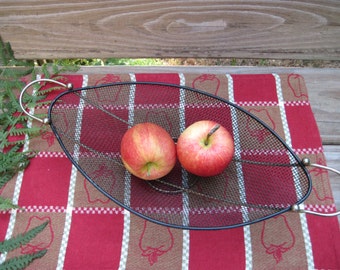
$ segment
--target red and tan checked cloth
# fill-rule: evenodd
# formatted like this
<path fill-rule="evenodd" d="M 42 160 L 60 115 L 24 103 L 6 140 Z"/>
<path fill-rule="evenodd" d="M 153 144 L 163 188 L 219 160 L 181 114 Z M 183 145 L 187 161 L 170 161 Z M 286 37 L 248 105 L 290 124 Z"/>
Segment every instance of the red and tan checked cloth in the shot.
<path fill-rule="evenodd" d="M 21 254 L 25 254 L 43 249 L 48 249 L 47 254 L 30 265 L 28 269 L 219 269 L 340 269 L 340 237 L 337 217 L 327 218 L 289 212 L 255 224 L 233 229 L 213 231 L 192 231 L 169 228 L 152 223 L 134 215 L 118 206 L 100 193 L 78 172 L 62 151 L 52 132 L 48 131 L 39 137 L 27 142 L 24 148 L 39 151 L 37 155 L 25 171 L 14 178 L 0 191 L 1 195 L 11 198 L 23 208 L 16 211 L 0 213 L 0 240 L 4 239 L 25 231 L 48 220 L 49 226 L 28 244 L 6 255 L 2 254 L 1 260 Z M 63 75 L 62 82 L 70 82 L 77 88 L 119 81 L 146 81 L 165 82 L 190 86 L 223 97 L 241 106 L 264 121 L 275 130 L 300 157 L 305 156 L 320 164 L 325 164 L 325 159 L 317 126 L 308 99 L 308 94 L 303 78 L 296 74 L 235 75 L 231 74 L 218 75 L 208 74 L 128 74 L 82 75 Z M 306 209 L 324 212 L 336 211 L 327 172 L 316 168 L 310 170 L 313 182 L 312 193 L 304 203 Z M 262 132 L 257 132 L 253 136 L 266 136 Z M 40 124 L 33 121 L 34 126 Z M 54 99 L 54 93 L 49 98 Z"/>

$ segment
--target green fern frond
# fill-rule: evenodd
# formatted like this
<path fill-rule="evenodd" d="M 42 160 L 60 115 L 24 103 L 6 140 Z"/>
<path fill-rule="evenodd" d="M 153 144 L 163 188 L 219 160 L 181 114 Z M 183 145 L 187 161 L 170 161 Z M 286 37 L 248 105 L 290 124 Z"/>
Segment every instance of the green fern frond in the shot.
<path fill-rule="evenodd" d="M 63 65 L 58 66 L 60 65 L 53 64 L 53 66 L 57 69 L 51 69 L 53 70 L 53 74 L 58 74 L 70 72 L 77 72 L 79 69 L 79 65 L 75 64 Z"/>
<path fill-rule="evenodd" d="M 48 222 L 49 221 L 47 221 L 42 224 L 33 228 L 25 233 L 19 234 L 16 236 L 2 242 L 0 242 L 0 253 L 7 252 L 11 251 L 20 247 L 28 243 L 35 237 L 47 226 Z"/>
<path fill-rule="evenodd" d="M 14 80 L 11 78 L 5 78 L 2 76 L 0 84 L 0 86 L 2 89 L 15 88 L 19 88 L 23 86 L 24 85 L 23 82 L 17 81 L 18 80 Z"/>
<path fill-rule="evenodd" d="M 50 93 L 51 92 L 58 91 L 63 92 L 61 91 L 65 91 L 65 88 L 64 88 L 60 86 L 56 86 L 54 87 L 49 87 L 48 89 L 40 90 L 35 94 L 38 96 L 45 96 L 45 95 Z"/>
<path fill-rule="evenodd" d="M 30 152 L 31 153 L 15 152 L 14 151 L 10 153 L 4 153 L 0 152 L 0 188 L 2 188 L 17 172 L 22 170 L 27 167 L 33 154 Z M 20 147 L 20 145 L 16 145 L 13 147 Z"/>
<path fill-rule="evenodd" d="M 4 43 L 0 36 L 0 58 L 2 65 L 10 65 L 11 63 L 11 61 L 15 61 L 14 53 L 9 43 Z"/>
<path fill-rule="evenodd" d="M 25 104 L 25 108 L 31 108 L 35 107 L 36 103 L 40 101 L 45 99 L 46 97 L 46 95 L 39 95 L 37 94 L 33 95 L 29 95 L 26 93 L 25 93 L 22 98 L 23 103 Z M 21 112 L 21 108 L 20 106 L 20 110 Z"/>
<path fill-rule="evenodd" d="M 14 118 L 18 121 L 16 122 L 23 122 L 25 123 L 31 118 L 25 114 L 22 113 L 20 114 Z"/>
<path fill-rule="evenodd" d="M 23 77 L 32 73 L 34 69 L 34 65 L 33 64 L 29 64 L 25 66 L 16 67 L 18 66 L 5 66 L 5 68 L 0 68 L 0 79 L 3 80 L 7 78 L 17 78 L 19 79 Z M 24 83 L 20 81 L 19 81 L 16 83 Z"/>
<path fill-rule="evenodd" d="M 26 135 L 30 137 L 35 136 L 40 134 L 41 127 L 32 127 L 30 128 L 14 128 L 10 130 L 9 135 L 12 136 L 19 136 Z"/>
<path fill-rule="evenodd" d="M 24 152 L 16 151 L 18 152 L 4 153 L 0 152 L 0 163 L 1 161 L 0 168 L 0 177 L 2 172 L 6 172 L 20 170 L 24 169 L 28 164 L 28 160 L 34 156 L 36 154 L 32 151 L 28 152 Z M 20 145 L 14 145 L 14 147 L 20 147 Z"/>
<path fill-rule="evenodd" d="M 10 155 L 14 154 L 15 153 L 20 150 L 21 146 L 17 145 L 14 146 L 10 149 L 8 150 L 7 154 Z M 1 158 L 1 154 L 0 156 Z"/>
<path fill-rule="evenodd" d="M 6 148 L 17 145 L 19 146 L 23 146 L 25 144 L 26 140 L 27 139 L 21 139 L 23 140 L 18 140 L 11 142 L 12 141 L 7 141 L 2 144 L 3 147 Z"/>
<path fill-rule="evenodd" d="M 23 76 L 31 75 L 32 80 L 36 80 L 37 74 L 42 74 L 46 78 L 51 78 L 61 81 L 65 78 L 59 74 L 66 72 L 75 72 L 80 68 L 72 63 L 60 66 L 54 63 L 49 63 L 45 64 L 40 67 L 35 67 L 33 61 L 17 60 L 9 43 L 4 43 L 0 36 L 0 189 L 19 172 L 26 168 L 29 164 L 30 160 L 36 153 L 32 151 L 23 153 L 22 148 L 26 140 L 38 135 L 47 128 L 45 126 L 28 128 L 27 125 L 28 116 L 23 113 L 18 100 L 18 97 L 25 84 L 22 80 Z M 8 252 L 17 248 L 27 243 L 46 227 L 47 222 L 25 233 L 18 235 L 0 243 L 0 253 Z M 33 108 L 42 107 L 50 104 L 50 101 L 46 101 L 46 95 L 55 90 L 60 90 L 60 87 L 54 87 L 40 90 L 41 85 L 35 85 L 36 89 L 36 95 L 25 94 L 23 97 L 23 102 L 27 108 Z M 29 265 L 32 261 L 45 255 L 46 249 L 38 252 L 9 259 L 0 265 L 0 270 L 5 269 L 23 269 Z M 6 210 L 19 207 L 11 203 L 10 199 L 4 198 L 0 196 L 0 209 Z M 13 141 L 13 136 L 22 136 L 25 135 L 25 139 L 20 138 Z M 47 114 L 34 114 L 40 118 L 45 118 Z"/>
<path fill-rule="evenodd" d="M 34 65 L 33 61 L 17 60 L 14 55 L 14 53 L 9 42 L 4 43 L 0 36 L 0 64 L 4 66 L 32 66 Z"/>
<path fill-rule="evenodd" d="M 47 115 L 47 110 L 49 109 L 47 109 L 51 103 L 51 101 L 49 100 L 45 101 L 47 100 L 43 101 L 40 101 L 36 103 L 36 108 L 42 108 L 44 106 L 46 107 L 47 105 L 45 116 Z"/>
<path fill-rule="evenodd" d="M 19 208 L 19 207 L 11 202 L 13 201 L 7 198 L 4 198 L 0 196 L 0 210 L 5 211 L 12 209 L 16 209 Z"/>
<path fill-rule="evenodd" d="M 5 174 L 0 172 L 0 189 L 8 182 L 12 179 L 15 174 L 11 174 L 7 173 Z"/>
<path fill-rule="evenodd" d="M 38 74 L 43 74 L 45 78 L 52 78 L 55 80 L 60 80 L 61 76 L 58 74 L 69 72 L 75 72 L 79 70 L 79 66 L 76 64 L 71 63 L 69 64 L 63 64 L 61 65 L 57 63 L 45 63 L 39 67 L 36 67 L 32 73 L 33 77 L 34 76 Z"/>
<path fill-rule="evenodd" d="M 34 252 L 36 253 L 22 255 L 18 257 L 12 258 L 8 260 L 7 260 L 2 264 L 0 266 L 0 270 L 20 270 L 25 268 L 30 264 L 36 259 L 43 257 L 46 254 L 47 250 L 40 250 L 42 251 Z"/>

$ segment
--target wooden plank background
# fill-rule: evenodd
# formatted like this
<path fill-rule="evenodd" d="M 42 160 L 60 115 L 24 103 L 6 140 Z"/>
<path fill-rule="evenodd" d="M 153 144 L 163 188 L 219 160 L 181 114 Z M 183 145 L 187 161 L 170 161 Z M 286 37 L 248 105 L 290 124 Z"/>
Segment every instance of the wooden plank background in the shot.
<path fill-rule="evenodd" d="M 85 0 L 0 0 L 0 33 L 4 41 L 11 42 L 17 58 L 31 59 L 78 58 L 141 57 L 210 57 L 255 58 L 307 59 L 340 60 L 340 1 L 324 0 L 300 1 L 276 1 L 272 0 L 262 1 L 214 1 L 210 0 L 200 1 L 188 0 L 184 1 L 116 0 L 89 1 Z"/>

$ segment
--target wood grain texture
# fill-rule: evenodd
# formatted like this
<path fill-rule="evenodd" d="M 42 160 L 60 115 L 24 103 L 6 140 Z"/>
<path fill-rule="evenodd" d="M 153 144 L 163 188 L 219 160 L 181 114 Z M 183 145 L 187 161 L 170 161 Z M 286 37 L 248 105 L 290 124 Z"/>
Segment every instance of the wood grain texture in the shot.
<path fill-rule="evenodd" d="M 138 57 L 213 57 L 307 59 L 321 59 L 325 60 L 340 59 L 340 6 L 338 1 L 325 0 L 301 1 L 214 1 L 210 0 L 200 1 L 189 0 L 185 1 L 115 0 L 90 1 L 82 0 L 18 0 L 14 1 L 2 0 L 0 4 L 0 32 L 3 39 L 11 43 L 17 57 L 29 59 L 79 58 Z"/>

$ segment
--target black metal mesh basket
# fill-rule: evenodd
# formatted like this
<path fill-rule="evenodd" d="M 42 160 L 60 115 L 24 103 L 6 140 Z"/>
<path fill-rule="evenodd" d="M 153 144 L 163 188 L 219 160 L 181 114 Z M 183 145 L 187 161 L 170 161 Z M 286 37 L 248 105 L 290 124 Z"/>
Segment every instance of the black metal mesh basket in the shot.
<path fill-rule="evenodd" d="M 311 190 L 310 176 L 302 162 L 277 134 L 264 123 L 251 114 L 228 101 L 188 87 L 161 83 L 136 83 L 124 82 L 66 91 L 57 97 L 52 103 L 49 109 L 49 123 L 65 153 L 82 174 L 100 191 L 119 205 L 140 216 L 156 223 L 183 229 L 214 229 L 231 228 L 254 223 L 274 216 L 290 210 L 292 206 L 303 202 L 308 196 Z M 199 120 L 213 120 L 223 126 L 234 136 L 235 150 L 233 160 L 223 173 L 214 177 L 198 177 L 185 171 L 178 162 L 170 173 L 161 179 L 153 181 L 144 181 L 129 174 L 123 165 L 120 156 L 120 144 L 122 136 L 133 125 L 145 122 L 152 122 L 166 129 L 175 141 L 187 126 Z M 249 135 L 255 132 L 261 132 L 266 134 L 261 141 Z"/>

